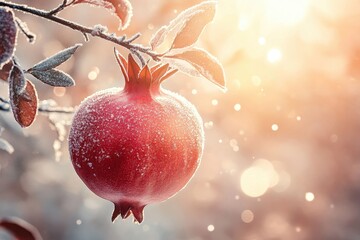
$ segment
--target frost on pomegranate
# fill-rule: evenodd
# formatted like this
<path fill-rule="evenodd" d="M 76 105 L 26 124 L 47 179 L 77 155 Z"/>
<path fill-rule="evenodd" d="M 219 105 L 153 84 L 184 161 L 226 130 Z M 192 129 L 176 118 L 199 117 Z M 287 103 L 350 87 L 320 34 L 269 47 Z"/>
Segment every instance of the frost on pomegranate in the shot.
<path fill-rule="evenodd" d="M 132 214 L 135 221 L 141 223 L 143 219 L 143 209 L 148 204 L 164 201 L 178 192 L 187 184 L 199 165 L 203 149 L 204 138 L 203 133 L 202 121 L 194 106 L 181 96 L 161 88 L 159 84 L 175 72 L 169 65 L 158 65 L 151 68 L 147 65 L 141 69 L 130 54 L 127 61 L 120 54 L 116 53 L 117 59 L 125 78 L 125 85 L 124 89 L 114 88 L 98 92 L 84 100 L 75 114 L 69 136 L 69 146 L 72 162 L 77 173 L 87 186 L 97 195 L 114 203 L 113 222 L 119 215 L 124 219 Z"/>

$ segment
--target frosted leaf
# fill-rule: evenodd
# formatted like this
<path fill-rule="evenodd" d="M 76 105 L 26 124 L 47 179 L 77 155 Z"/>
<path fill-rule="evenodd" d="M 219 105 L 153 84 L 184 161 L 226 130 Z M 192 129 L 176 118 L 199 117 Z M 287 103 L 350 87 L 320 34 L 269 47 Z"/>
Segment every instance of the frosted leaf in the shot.
<path fill-rule="evenodd" d="M 6 230 L 13 235 L 16 239 L 23 240 L 42 240 L 42 238 L 38 230 L 33 226 L 27 222 L 21 219 L 14 217 L 8 217 L 4 218 L 0 218 L 0 227 Z"/>
<path fill-rule="evenodd" d="M 0 67 L 12 57 L 16 43 L 17 33 L 17 29 L 13 13 L 12 11 L 4 8 L 0 8 Z"/>
<path fill-rule="evenodd" d="M 76 1 L 72 4 L 86 3 L 101 7 L 103 7 L 109 10 L 113 13 L 119 18 L 120 22 L 120 24 L 119 29 L 123 29 L 122 30 L 126 29 L 129 25 L 133 14 L 132 11 L 132 6 L 129 0 L 74 0 Z"/>
<path fill-rule="evenodd" d="M 193 45 L 198 39 L 204 28 L 208 23 L 212 21 L 215 15 L 215 3 L 211 3 L 204 6 L 203 10 L 196 11 L 193 15 L 186 20 L 183 26 L 177 34 L 175 38 L 173 43 L 172 48 L 181 48 Z"/>
<path fill-rule="evenodd" d="M 5 151 L 9 153 L 10 154 L 12 154 L 14 152 L 14 148 L 13 147 L 9 142 L 4 139 L 0 138 L 0 149 Z"/>
<path fill-rule="evenodd" d="M 16 65 L 14 65 L 11 70 L 10 72 L 10 76 L 8 78 L 12 80 L 11 82 L 10 91 L 14 91 L 14 93 L 19 95 L 20 94 L 25 90 L 26 82 L 23 71 Z M 10 85 L 10 80 L 9 83 Z"/>
<path fill-rule="evenodd" d="M 152 37 L 150 41 L 150 45 L 152 49 L 153 50 L 163 42 L 165 38 L 167 30 L 168 29 L 167 26 L 162 26 Z"/>
<path fill-rule="evenodd" d="M 163 43 L 165 39 L 169 39 L 170 42 L 172 42 L 172 46 L 177 48 L 181 46 L 189 46 L 195 43 L 202 31 L 206 24 L 210 22 L 213 18 L 215 13 L 216 1 L 206 1 L 194 6 L 187 9 L 182 12 L 167 25 L 162 27 L 156 32 L 151 41 L 151 45 L 153 49 L 159 46 Z M 176 44 L 174 43 L 176 38 Z"/>
<path fill-rule="evenodd" d="M 163 58 L 162 62 L 168 63 L 173 67 L 190 76 L 201 77 L 203 76 L 189 63 L 185 61 L 179 61 L 178 59 L 168 58 Z"/>
<path fill-rule="evenodd" d="M 19 82 L 21 82 L 23 78 L 22 71 L 16 66 L 14 66 L 10 75 L 9 80 L 9 89 L 10 103 L 11 107 L 15 120 L 19 123 L 21 127 L 27 127 L 31 125 L 35 119 L 37 114 L 38 106 L 38 99 L 36 90 L 34 86 L 30 81 L 26 80 L 25 86 L 24 90 L 19 92 Z"/>
<path fill-rule="evenodd" d="M 7 81 L 11 70 L 13 66 L 13 64 L 12 60 L 9 60 L 8 62 L 4 64 L 2 68 L 0 70 L 0 80 Z"/>
<path fill-rule="evenodd" d="M 77 44 L 73 46 L 63 50 L 50 57 L 43 60 L 35 65 L 30 69 L 29 68 L 28 72 L 35 71 L 45 71 L 49 70 L 58 66 L 70 58 L 82 44 Z"/>
<path fill-rule="evenodd" d="M 49 86 L 63 87 L 67 87 L 75 85 L 75 81 L 67 74 L 62 71 L 56 69 L 52 69 L 45 71 L 38 71 L 31 69 L 28 72 L 41 81 L 46 84 L 51 85 Z"/>
<path fill-rule="evenodd" d="M 180 53 L 165 57 L 176 59 L 183 60 L 191 64 L 194 69 L 204 77 L 209 80 L 216 84 L 222 88 L 225 88 L 225 77 L 223 68 L 220 62 L 216 58 L 206 51 L 202 49 L 196 48 L 192 48 Z M 186 73 L 192 74 L 194 72 L 186 69 Z M 179 70 L 184 71 L 183 69 L 179 68 Z M 195 73 L 194 76 L 198 76 Z"/>

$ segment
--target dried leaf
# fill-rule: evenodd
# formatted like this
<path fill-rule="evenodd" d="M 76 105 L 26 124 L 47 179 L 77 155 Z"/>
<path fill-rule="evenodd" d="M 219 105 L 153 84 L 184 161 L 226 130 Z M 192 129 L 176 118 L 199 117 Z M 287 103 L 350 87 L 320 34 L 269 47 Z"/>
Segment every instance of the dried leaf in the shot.
<path fill-rule="evenodd" d="M 14 148 L 13 147 L 9 142 L 4 139 L 0 138 L 0 150 L 3 150 L 9 153 L 10 154 L 12 154 L 14 152 Z"/>
<path fill-rule="evenodd" d="M 16 43 L 17 33 L 17 29 L 13 13 L 12 11 L 4 8 L 0 8 L 0 67 L 12 57 Z"/>
<path fill-rule="evenodd" d="M 132 10 L 132 6 L 129 0 L 75 0 L 74 4 L 82 3 L 86 3 L 101 7 L 103 7 L 109 10 L 113 13 L 116 14 L 120 21 L 120 24 L 119 29 L 123 30 L 127 28 L 130 23 L 132 15 L 133 15 Z"/>
<path fill-rule="evenodd" d="M 13 75 L 11 73 L 9 80 L 9 86 L 10 94 L 9 92 L 10 99 L 10 103 L 15 119 L 20 125 L 22 127 L 27 127 L 31 125 L 35 119 L 37 114 L 38 106 L 38 99 L 36 90 L 34 86 L 30 81 L 26 80 L 26 86 L 23 92 L 19 94 L 16 91 L 16 85 L 18 80 L 12 77 Z"/>
<path fill-rule="evenodd" d="M 66 87 L 73 86 L 75 85 L 75 81 L 67 74 L 62 71 L 56 69 L 52 69 L 45 71 L 37 71 L 32 69 L 28 71 L 31 74 L 42 82 L 51 86 L 60 87 Z"/>
<path fill-rule="evenodd" d="M 1 218 L 0 221 L 0 227 L 1 227 L 5 229 L 9 232 L 18 240 L 42 240 L 42 238 L 38 230 L 33 226 L 27 222 L 21 219 L 14 217 L 8 217 L 6 218 Z"/>
<path fill-rule="evenodd" d="M 212 21 L 215 15 L 216 6 L 214 2 L 206 5 L 200 10 L 196 12 L 187 19 L 186 20 L 183 26 L 177 34 L 175 38 L 173 43 L 172 48 L 181 48 L 190 46 L 194 44 L 198 39 L 204 28 L 208 23 Z"/>
<path fill-rule="evenodd" d="M 196 48 L 192 48 L 180 53 L 169 56 L 165 56 L 169 58 L 184 60 L 193 66 L 196 70 L 196 71 L 209 80 L 216 84 L 222 88 L 225 88 L 225 80 L 224 71 L 222 66 L 216 58 L 206 51 L 202 49 Z"/>
<path fill-rule="evenodd" d="M 63 50 L 52 56 L 40 62 L 35 65 L 30 69 L 28 71 L 34 70 L 37 71 L 44 71 L 49 70 L 58 66 L 70 58 L 82 44 L 77 44 L 73 46 Z"/>
<path fill-rule="evenodd" d="M 3 66 L 0 70 L 0 79 L 4 81 L 7 81 L 11 70 L 13 66 L 13 61 L 11 60 L 9 61 L 3 65 Z"/>
<path fill-rule="evenodd" d="M 171 47 L 180 48 L 181 45 L 191 46 L 198 38 L 206 24 L 210 22 L 213 19 L 217 2 L 215 1 L 205 1 L 201 3 L 187 9 L 182 12 L 175 18 L 166 26 L 161 27 L 155 34 L 152 39 L 151 45 L 153 49 L 159 47 L 167 38 L 172 45 Z M 177 37 L 177 42 L 174 47 L 174 41 Z M 183 44 L 179 43 L 183 40 Z M 181 35 L 178 37 L 179 33 Z"/>

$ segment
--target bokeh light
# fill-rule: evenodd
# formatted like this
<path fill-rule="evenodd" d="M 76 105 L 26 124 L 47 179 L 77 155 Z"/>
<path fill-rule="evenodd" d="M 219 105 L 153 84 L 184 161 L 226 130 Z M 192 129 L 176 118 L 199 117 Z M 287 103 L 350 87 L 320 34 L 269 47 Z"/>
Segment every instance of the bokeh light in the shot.
<path fill-rule="evenodd" d="M 219 240 L 237 239 L 252 240 L 264 239 L 293 240 L 319 239 L 334 240 L 343 239 L 360 240 L 360 216 L 359 212 L 360 192 L 360 111 L 360 37 L 357 33 L 360 26 L 360 0 L 220 0 L 214 21 L 205 28 L 195 47 L 206 49 L 223 64 L 227 82 L 227 91 L 223 92 L 207 80 L 178 73 L 164 82 L 161 86 L 187 98 L 198 110 L 202 117 L 206 141 L 200 167 L 187 186 L 175 196 L 162 203 L 146 206 L 144 223 L 140 226 L 132 224 L 131 220 L 110 222 L 112 205 L 91 193 L 72 169 L 66 142 L 71 115 L 51 114 L 52 124 L 45 113 L 39 114 L 31 128 L 20 129 L 9 112 L 0 112 L 0 125 L 4 127 L 1 137 L 6 139 L 16 148 L 12 155 L 0 152 L 0 216 L 19 216 L 34 224 L 46 239 L 130 239 Z M 60 68 L 75 78 L 76 86 L 69 88 L 53 88 L 42 84 L 29 76 L 36 86 L 40 100 L 47 100 L 46 106 L 76 107 L 87 96 L 103 89 L 124 86 L 124 79 L 113 55 L 114 44 L 90 37 L 90 41 L 84 42 L 81 34 L 27 14 L 17 14 L 20 19 L 27 22 L 30 30 L 38 35 L 36 44 L 29 44 L 19 32 L 16 54 L 21 65 L 25 68 L 61 50 L 79 42 L 84 44 L 73 57 Z M 132 0 L 134 18 L 128 29 L 119 32 L 116 18 L 102 9 L 77 5 L 59 14 L 60 17 L 73 20 L 90 27 L 100 23 L 108 26 L 110 32 L 131 36 L 139 31 L 142 35 L 134 42 L 146 45 L 157 29 L 169 23 L 177 13 L 201 1 L 154 0 L 150 1 Z M 18 2 L 47 9 L 54 7 L 62 1 L 19 0 Z M 7 83 L 0 81 L 0 97 L 8 98 Z M 129 52 L 117 45 L 118 49 L 125 57 Z M 56 129 L 61 133 L 62 141 L 58 140 Z"/>

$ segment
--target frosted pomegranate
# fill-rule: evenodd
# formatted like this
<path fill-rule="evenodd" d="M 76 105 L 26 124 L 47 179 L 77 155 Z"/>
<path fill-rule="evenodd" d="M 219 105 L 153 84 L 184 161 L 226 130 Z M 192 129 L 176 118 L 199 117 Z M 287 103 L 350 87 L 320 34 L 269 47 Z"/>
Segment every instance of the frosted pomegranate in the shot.
<path fill-rule="evenodd" d="M 164 201 L 175 194 L 185 186 L 193 175 L 199 165 L 203 149 L 204 141 L 202 121 L 194 106 L 184 98 L 160 87 L 161 82 L 175 72 L 166 65 L 156 66 L 150 69 L 147 65 L 141 69 L 130 54 L 127 60 L 117 53 L 117 59 L 125 79 L 125 85 L 124 89 L 114 88 L 98 92 L 83 101 L 75 114 L 69 136 L 69 147 L 72 163 L 77 173 L 89 189 L 97 195 L 114 203 L 115 208 L 112 217 L 113 222 L 118 215 L 125 219 L 132 213 L 135 221 L 141 223 L 143 219 L 143 209 L 148 204 Z"/>

